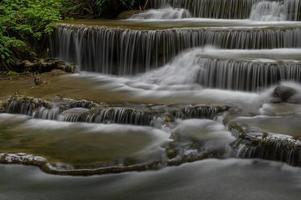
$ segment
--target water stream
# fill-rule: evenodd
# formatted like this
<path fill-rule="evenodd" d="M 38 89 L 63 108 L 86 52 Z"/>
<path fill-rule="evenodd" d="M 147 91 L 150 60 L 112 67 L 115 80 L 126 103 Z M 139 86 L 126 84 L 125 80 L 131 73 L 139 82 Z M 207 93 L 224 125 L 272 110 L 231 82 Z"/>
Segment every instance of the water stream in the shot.
<path fill-rule="evenodd" d="M 300 189 L 301 173 L 300 169 L 293 168 L 283 165 L 261 161 L 241 160 L 206 160 L 156 172 L 132 173 L 128 173 L 117 175 L 113 175 L 88 177 L 62 177 L 47 175 L 32 167 L 10 166 L 0 166 L 0 170 L 3 174 L 0 180 L 0 198 L 4 200 L 15 199 L 48 199 L 52 200 L 63 199 L 67 200 L 94 199 L 156 199 L 198 199 L 202 198 L 207 199 L 226 199 L 224 200 L 241 199 L 253 200 L 262 199 L 289 200 L 298 200 L 300 196 Z"/>
<path fill-rule="evenodd" d="M 38 98 L 17 95 L 0 101 L 0 107 L 5 113 L 0 114 L 0 163 L 33 165 L 40 168 L 0 165 L 0 199 L 55 199 L 239 199 L 267 199 L 296 200 L 300 198 L 301 184 L 301 134 L 300 130 L 301 110 L 301 24 L 301 0 L 150 0 L 146 11 L 142 11 L 125 20 L 73 20 L 59 23 L 50 40 L 50 55 L 76 65 L 77 73 L 52 79 L 43 89 L 57 95 L 54 99 L 30 91 L 20 92 L 24 95 L 37 94 Z M 83 175 L 91 177 L 54 176 L 49 174 L 78 176 Z M 56 88 L 62 83 L 65 87 Z"/>
<path fill-rule="evenodd" d="M 301 20 L 300 11 L 301 7 L 300 0 L 189 0 L 191 1 L 183 0 L 150 0 L 151 7 L 158 8 L 167 5 L 177 8 L 184 8 L 190 11 L 194 17 L 207 18 L 237 19 L 245 19 L 249 18 L 251 13 L 257 12 L 259 14 L 264 14 L 265 16 L 256 18 L 255 20 L 262 20 L 273 19 L 267 16 L 274 13 L 274 17 L 279 16 L 278 11 L 282 12 L 285 17 L 280 19 L 295 20 Z"/>

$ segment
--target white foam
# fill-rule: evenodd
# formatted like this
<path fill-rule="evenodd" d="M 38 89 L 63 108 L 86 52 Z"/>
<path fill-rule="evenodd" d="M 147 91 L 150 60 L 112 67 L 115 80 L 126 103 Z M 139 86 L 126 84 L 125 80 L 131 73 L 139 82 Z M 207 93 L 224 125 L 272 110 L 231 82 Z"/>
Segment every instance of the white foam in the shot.
<path fill-rule="evenodd" d="M 270 1 L 261 1 L 263 2 L 259 2 L 252 7 L 252 12 L 251 10 L 250 18 L 251 20 L 260 21 L 283 21 L 287 20 L 287 14 L 285 6 L 282 2 Z"/>

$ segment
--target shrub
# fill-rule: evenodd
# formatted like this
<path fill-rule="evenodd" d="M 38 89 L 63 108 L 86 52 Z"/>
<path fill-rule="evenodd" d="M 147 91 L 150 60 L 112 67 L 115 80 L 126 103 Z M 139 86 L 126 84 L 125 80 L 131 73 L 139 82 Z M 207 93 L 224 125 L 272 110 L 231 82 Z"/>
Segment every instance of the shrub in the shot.
<path fill-rule="evenodd" d="M 14 59 L 13 59 L 15 51 L 16 51 L 22 47 L 25 48 L 27 43 L 34 41 L 38 41 L 42 40 L 45 36 L 49 34 L 53 31 L 51 24 L 61 19 L 61 14 L 62 0 L 2 0 L 0 3 L 0 52 L 1 57 L 0 64 L 7 66 L 13 63 Z"/>

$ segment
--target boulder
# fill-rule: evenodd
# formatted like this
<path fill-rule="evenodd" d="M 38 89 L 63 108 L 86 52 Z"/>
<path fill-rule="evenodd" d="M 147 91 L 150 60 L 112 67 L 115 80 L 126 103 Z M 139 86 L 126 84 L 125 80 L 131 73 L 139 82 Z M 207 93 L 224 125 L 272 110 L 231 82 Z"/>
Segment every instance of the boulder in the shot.
<path fill-rule="evenodd" d="M 15 69 L 18 72 L 25 72 L 40 73 L 49 72 L 53 70 L 58 69 L 66 72 L 71 73 L 75 72 L 76 68 L 75 66 L 68 64 L 60 60 L 54 59 L 37 59 L 33 61 L 25 60 L 21 61 L 16 64 Z"/>
<path fill-rule="evenodd" d="M 289 99 L 293 97 L 293 96 L 297 94 L 297 90 L 291 87 L 286 86 L 282 85 L 281 85 L 277 87 L 273 90 L 272 97 L 275 97 L 277 101 L 277 102 L 281 103 L 282 102 L 289 102 Z"/>

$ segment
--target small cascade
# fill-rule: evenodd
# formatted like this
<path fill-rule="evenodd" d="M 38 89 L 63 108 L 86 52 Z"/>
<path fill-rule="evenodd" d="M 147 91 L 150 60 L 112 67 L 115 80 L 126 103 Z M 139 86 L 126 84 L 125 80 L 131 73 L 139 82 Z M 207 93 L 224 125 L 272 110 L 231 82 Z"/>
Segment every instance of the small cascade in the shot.
<path fill-rule="evenodd" d="M 174 118 L 185 119 L 203 119 L 201 118 L 209 119 L 213 119 L 216 117 L 216 113 L 219 113 L 224 112 L 218 107 L 200 106 L 192 106 L 190 107 L 185 107 L 178 111 L 172 111 L 171 114 Z"/>
<path fill-rule="evenodd" d="M 175 8 L 168 6 L 168 7 L 157 9 L 151 9 L 141 13 L 133 15 L 130 19 L 175 19 L 190 18 L 191 16 L 190 12 L 189 11 L 185 9 Z"/>
<path fill-rule="evenodd" d="M 176 119 L 189 119 L 193 118 L 200 119 L 214 119 L 215 117 L 229 109 L 227 106 L 206 106 L 202 105 L 188 106 L 133 106 L 123 107 L 103 105 L 94 104 L 94 103 L 86 101 L 78 101 L 66 99 L 66 100 L 59 102 L 49 102 L 39 99 L 24 97 L 13 97 L 7 101 L 6 108 L 7 113 L 28 115 L 34 118 L 49 120 L 56 120 L 70 122 L 102 123 L 110 123 L 125 124 L 149 126 L 153 124 L 153 120 L 159 119 L 168 120 L 168 121 Z"/>
<path fill-rule="evenodd" d="M 7 113 L 16 114 L 20 114 L 32 116 L 34 118 L 54 120 L 57 119 L 58 115 L 65 110 L 71 109 L 73 108 L 80 107 L 90 109 L 96 106 L 97 105 L 92 102 L 86 101 L 77 101 L 69 99 L 59 100 L 60 101 L 51 102 L 41 99 L 37 98 L 17 96 L 12 96 L 7 102 L 5 108 L 5 112 Z"/>
<path fill-rule="evenodd" d="M 44 107 L 40 107 L 36 109 L 31 113 L 33 114 L 29 114 L 29 113 L 26 115 L 31 115 L 32 117 L 37 119 L 41 119 L 56 120 L 58 117 L 61 109 L 60 108 L 55 106 L 56 107 L 48 108 Z"/>
<path fill-rule="evenodd" d="M 238 149 L 237 157 L 242 158 L 257 158 L 271 160 L 284 162 L 289 164 L 293 166 L 301 166 L 301 143 L 290 139 L 284 139 L 270 138 L 268 139 L 261 140 L 257 142 L 252 141 L 238 140 L 234 143 L 234 147 Z"/>
<path fill-rule="evenodd" d="M 286 20 L 301 21 L 301 4 L 300 0 L 238 0 L 189 0 L 191 1 L 183 0 L 150 0 L 150 7 L 155 8 L 159 8 L 165 5 L 170 5 L 176 8 L 184 8 L 190 11 L 193 17 L 203 18 L 238 19 L 248 19 L 254 8 L 260 4 L 261 9 L 263 5 L 262 2 L 273 2 L 269 5 L 276 4 L 283 5 L 285 16 L 286 14 Z"/>
<path fill-rule="evenodd" d="M 48 102 L 43 101 L 39 99 L 27 98 L 23 98 L 13 97 L 9 99 L 6 106 L 5 107 L 5 112 L 8 113 L 17 114 L 30 115 L 36 115 L 38 114 L 33 112 L 36 110 L 42 111 L 40 112 L 43 113 L 50 110 L 51 106 Z M 39 116 L 44 116 L 49 114 L 42 114 Z"/>
<path fill-rule="evenodd" d="M 284 6 L 281 2 L 267 1 L 263 1 L 256 4 L 254 5 L 251 12 L 250 17 L 251 20 L 260 21 L 283 21 L 287 19 L 287 15 L 286 10 Z"/>
<path fill-rule="evenodd" d="M 220 48 L 235 49 L 259 49 L 282 48 L 294 48 L 301 47 L 301 30 L 298 28 L 242 28 L 238 29 L 234 28 L 225 29 L 221 28 L 202 28 L 180 29 L 154 30 L 149 31 L 145 30 L 140 30 L 120 29 L 100 27 L 94 26 L 94 27 L 75 25 L 60 25 L 57 30 L 52 39 L 52 55 L 65 61 L 73 63 L 79 66 L 81 71 L 99 72 L 99 73 L 119 75 L 133 75 L 145 72 L 163 65 L 168 62 L 181 51 L 190 48 L 208 45 L 213 45 Z"/>
<path fill-rule="evenodd" d="M 301 63 L 292 63 L 274 62 L 248 61 L 226 60 L 211 59 L 206 61 L 202 60 L 202 65 L 204 62 L 204 66 L 198 78 L 198 82 L 204 87 L 225 89 L 247 91 L 257 91 L 268 87 L 276 84 L 283 81 L 291 80 L 301 82 Z"/>
<path fill-rule="evenodd" d="M 236 157 L 241 158 L 255 158 L 271 160 L 285 162 L 291 165 L 296 166 L 301 166 L 301 141 L 291 136 L 278 134 L 272 134 L 264 132 L 255 128 L 251 128 L 243 124 L 234 122 L 230 122 L 229 128 L 234 136 L 237 137 L 237 140 L 233 142 L 231 146 L 236 150 Z"/>
<path fill-rule="evenodd" d="M 56 119 L 59 119 L 60 121 L 73 122 L 78 122 L 83 121 L 82 116 L 87 115 L 85 114 L 89 112 L 89 109 L 83 108 L 73 108 L 62 112 Z"/>
<path fill-rule="evenodd" d="M 97 108 L 90 111 L 82 114 L 80 120 L 78 121 L 93 123 L 113 123 L 124 124 L 143 125 L 150 125 L 152 121 L 155 117 L 154 113 L 148 112 L 143 110 L 133 109 L 132 108 L 114 107 L 115 108 L 109 107 L 111 108 Z"/>
<path fill-rule="evenodd" d="M 195 49 L 182 54 L 177 57 L 170 63 L 161 68 L 142 75 L 138 76 L 138 81 L 152 84 L 165 85 L 199 84 L 204 87 L 234 90 L 249 91 L 257 91 L 276 84 L 282 81 L 286 81 L 290 80 L 294 81 L 301 82 L 301 61 L 293 61 L 287 62 L 265 59 L 253 59 L 244 57 L 247 52 L 251 58 L 253 53 L 255 52 L 249 51 L 232 52 L 228 50 L 228 55 L 223 56 L 224 52 L 222 50 L 206 49 Z M 272 56 L 272 51 L 268 52 L 261 52 L 273 57 L 277 57 L 277 55 Z M 214 54 L 219 54 L 221 58 L 214 58 L 210 57 Z M 240 60 L 235 57 L 240 57 Z M 260 53 L 260 51 L 254 53 Z"/>

